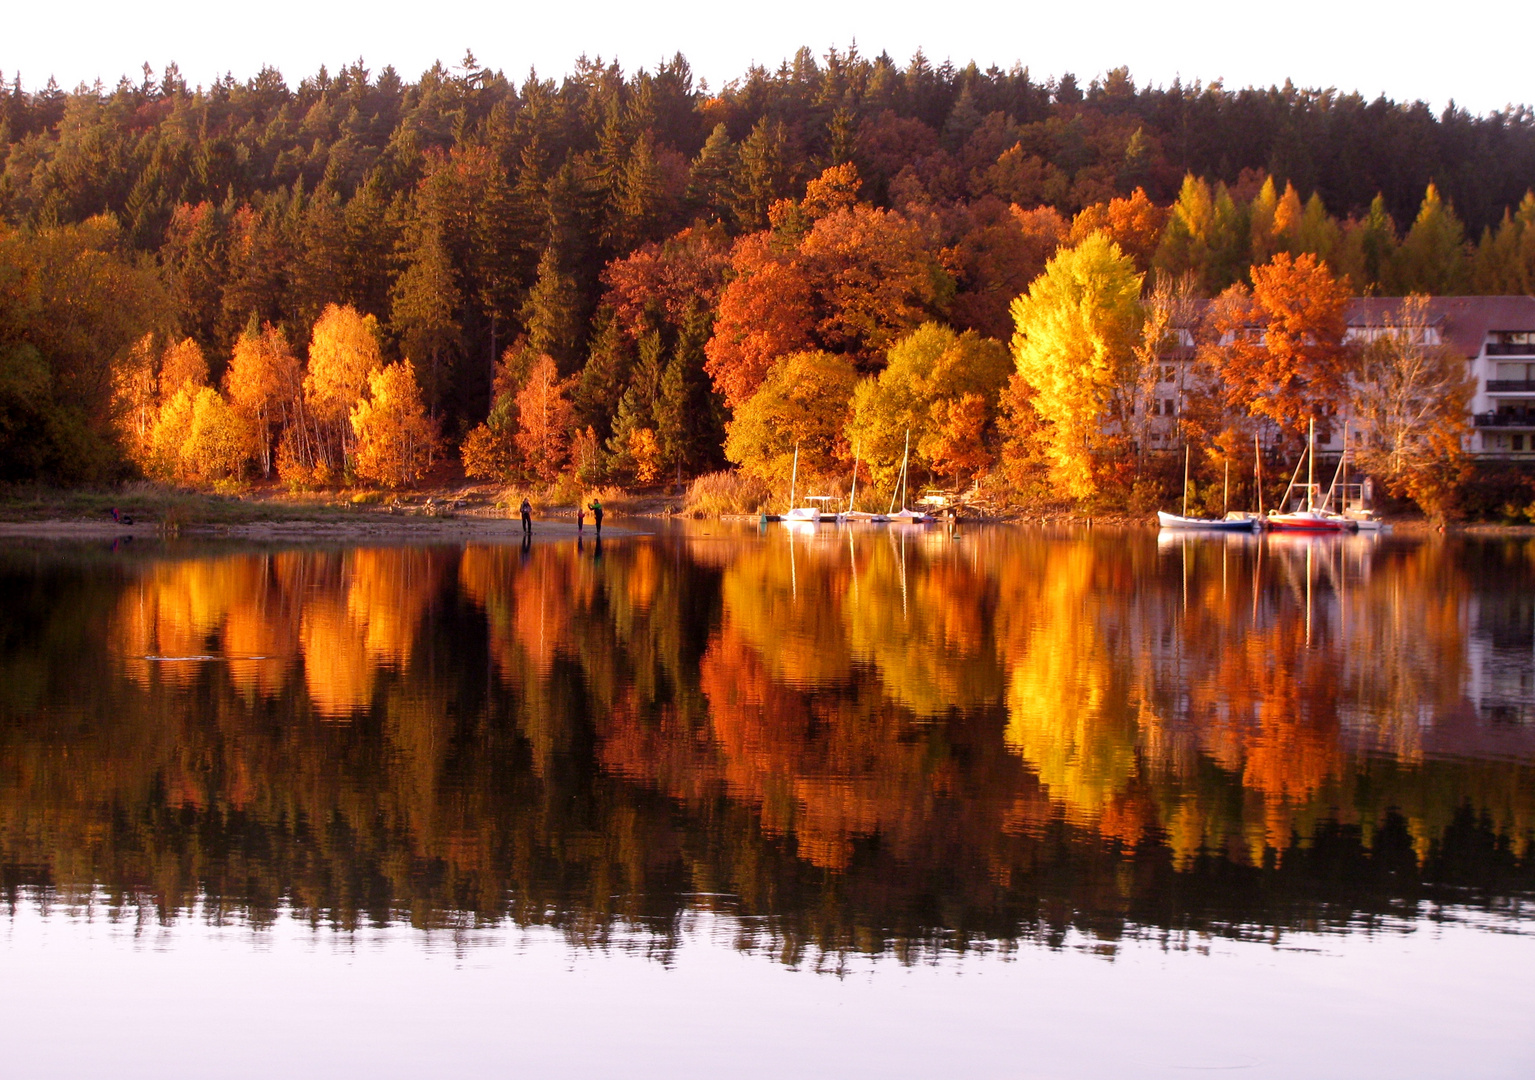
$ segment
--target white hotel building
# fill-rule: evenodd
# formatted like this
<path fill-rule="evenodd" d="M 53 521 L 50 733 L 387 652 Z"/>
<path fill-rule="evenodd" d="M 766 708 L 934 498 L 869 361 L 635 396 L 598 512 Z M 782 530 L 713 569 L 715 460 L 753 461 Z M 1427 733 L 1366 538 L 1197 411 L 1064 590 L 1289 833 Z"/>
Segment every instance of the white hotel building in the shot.
<path fill-rule="evenodd" d="M 1477 459 L 1535 460 L 1535 296 L 1467 296 L 1430 298 L 1427 314 L 1430 343 L 1447 343 L 1464 357 L 1476 383 L 1466 427 L 1465 448 Z M 1188 364 L 1193 358 L 1192 337 L 1182 331 L 1183 346 L 1166 353 L 1153 411 L 1158 416 L 1175 416 L 1180 410 L 1181 389 L 1191 374 Z M 1384 331 L 1403 300 L 1397 296 L 1353 299 L 1347 314 L 1350 340 L 1367 340 Z M 1318 425 L 1318 455 L 1340 453 L 1342 446 L 1341 424 Z M 1151 435 L 1153 443 L 1168 447 L 1176 441 L 1169 421 Z"/>

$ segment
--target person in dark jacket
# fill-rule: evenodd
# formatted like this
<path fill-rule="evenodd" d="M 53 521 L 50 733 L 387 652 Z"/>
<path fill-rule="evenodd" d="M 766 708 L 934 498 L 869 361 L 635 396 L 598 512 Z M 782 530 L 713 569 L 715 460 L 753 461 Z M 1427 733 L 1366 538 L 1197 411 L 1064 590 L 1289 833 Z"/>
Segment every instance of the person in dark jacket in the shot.
<path fill-rule="evenodd" d="M 602 526 L 603 512 L 603 508 L 600 500 L 594 498 L 589 507 L 593 511 L 593 516 L 595 533 L 600 536 Z"/>
<path fill-rule="evenodd" d="M 531 505 L 525 497 L 520 506 L 520 512 L 523 530 L 524 534 L 531 534 Z"/>

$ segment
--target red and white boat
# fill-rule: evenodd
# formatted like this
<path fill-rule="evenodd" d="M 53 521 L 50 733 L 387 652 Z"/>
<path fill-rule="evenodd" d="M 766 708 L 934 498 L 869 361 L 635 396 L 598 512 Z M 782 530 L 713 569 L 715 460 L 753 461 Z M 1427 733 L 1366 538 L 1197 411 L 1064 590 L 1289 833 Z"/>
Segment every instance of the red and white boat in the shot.
<path fill-rule="evenodd" d="M 1315 447 L 1315 424 L 1312 420 L 1308 433 L 1307 462 L 1308 472 L 1304 505 L 1292 511 L 1269 511 L 1265 523 L 1267 528 L 1275 532 L 1341 533 L 1358 531 L 1359 521 L 1328 509 L 1347 454 L 1345 434 L 1345 450 L 1326 498 L 1320 500 L 1316 499 L 1317 487 L 1314 481 Z M 1293 477 L 1285 496 L 1294 488 L 1299 471 L 1297 466 L 1297 477 Z"/>
<path fill-rule="evenodd" d="M 1321 533 L 1336 533 L 1356 531 L 1359 527 L 1358 521 L 1329 511 L 1309 509 L 1285 513 L 1270 511 L 1266 521 L 1267 528 L 1274 531 Z"/>

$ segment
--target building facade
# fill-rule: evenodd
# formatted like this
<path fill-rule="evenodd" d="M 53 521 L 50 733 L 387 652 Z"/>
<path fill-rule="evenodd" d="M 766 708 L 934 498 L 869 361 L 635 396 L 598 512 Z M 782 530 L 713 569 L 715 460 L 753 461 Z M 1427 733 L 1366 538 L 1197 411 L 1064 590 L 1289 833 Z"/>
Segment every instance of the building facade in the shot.
<path fill-rule="evenodd" d="M 1467 422 L 1465 448 L 1478 458 L 1535 459 L 1535 296 L 1469 296 L 1432 298 L 1428 305 L 1428 325 L 1439 341 L 1450 346 L 1465 359 L 1476 384 Z M 1391 316 L 1400 308 L 1401 298 L 1361 298 L 1352 302 L 1348 316 L 1350 338 L 1364 341 L 1384 330 Z"/>
<path fill-rule="evenodd" d="M 1447 344 L 1463 357 L 1476 384 L 1466 424 L 1464 448 L 1478 459 L 1535 460 L 1535 296 L 1469 296 L 1430 298 L 1427 309 L 1426 344 Z M 1170 449 L 1181 444 L 1175 427 L 1186 393 L 1194 387 L 1196 350 L 1191 332 L 1180 329 L 1178 344 L 1165 352 L 1150 408 L 1148 439 L 1152 449 Z M 1387 332 L 1397 321 L 1403 297 L 1371 297 L 1352 300 L 1347 313 L 1348 339 L 1363 344 Z M 1342 449 L 1347 412 L 1342 407 L 1334 417 L 1319 417 L 1317 447 L 1320 456 L 1338 455 Z"/>

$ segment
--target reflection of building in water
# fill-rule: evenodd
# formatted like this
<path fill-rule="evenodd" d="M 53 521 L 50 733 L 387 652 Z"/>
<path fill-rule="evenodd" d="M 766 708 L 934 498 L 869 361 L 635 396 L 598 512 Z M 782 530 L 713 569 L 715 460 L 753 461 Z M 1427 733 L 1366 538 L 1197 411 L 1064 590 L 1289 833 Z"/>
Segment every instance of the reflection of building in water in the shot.
<path fill-rule="evenodd" d="M 1494 593 L 1473 593 L 1467 600 L 1469 628 L 1467 696 L 1481 719 L 1527 723 L 1535 722 L 1535 599 L 1526 593 L 1511 590 Z"/>

